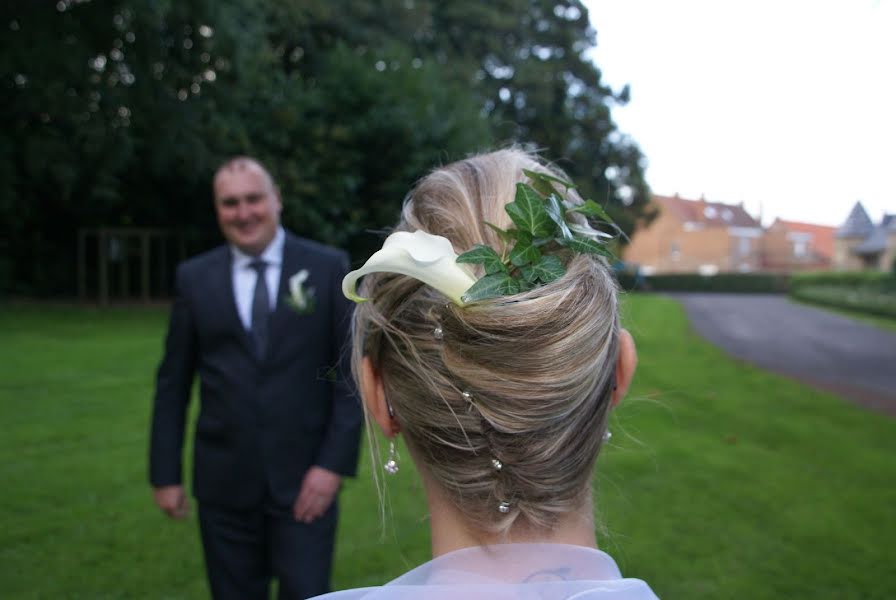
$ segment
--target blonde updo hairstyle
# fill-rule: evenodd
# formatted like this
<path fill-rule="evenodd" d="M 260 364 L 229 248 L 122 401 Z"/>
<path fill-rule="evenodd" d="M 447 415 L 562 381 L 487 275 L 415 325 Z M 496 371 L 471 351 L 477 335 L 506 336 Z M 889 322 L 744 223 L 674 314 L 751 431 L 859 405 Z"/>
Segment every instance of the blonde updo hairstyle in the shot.
<path fill-rule="evenodd" d="M 619 331 L 616 285 L 604 259 L 593 255 L 570 254 L 565 275 L 553 283 L 517 295 L 486 300 L 459 307 L 433 288 L 407 276 L 377 272 L 364 277 L 359 294 L 372 300 L 358 305 L 353 318 L 354 341 L 353 368 L 357 379 L 362 358 L 367 355 L 381 375 L 386 395 L 411 454 L 468 522 L 471 530 L 501 535 L 516 527 L 537 530 L 549 529 L 565 514 L 581 507 L 590 496 L 590 480 L 611 404 Z M 482 243 L 500 251 L 504 244 L 486 222 L 506 229 L 512 224 L 503 207 L 514 199 L 516 183 L 527 181 L 523 168 L 566 178 L 560 171 L 545 166 L 538 158 L 514 148 L 474 156 L 437 169 L 421 180 L 406 198 L 397 231 L 421 230 L 448 238 L 458 254 Z M 566 196 L 573 204 L 582 202 L 573 189 Z M 498 510 L 502 501 L 510 505 L 507 513 Z M 433 332 L 438 326 L 443 332 L 440 340 Z M 497 470 L 492 459 L 500 461 L 502 468 Z"/>

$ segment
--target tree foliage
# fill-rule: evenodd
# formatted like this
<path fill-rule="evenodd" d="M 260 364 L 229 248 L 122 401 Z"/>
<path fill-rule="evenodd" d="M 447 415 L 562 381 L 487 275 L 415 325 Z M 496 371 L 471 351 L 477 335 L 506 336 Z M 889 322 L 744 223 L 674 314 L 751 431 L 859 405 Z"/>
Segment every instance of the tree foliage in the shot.
<path fill-rule="evenodd" d="M 373 233 L 394 223 L 408 187 L 431 167 L 494 145 L 515 142 L 540 150 L 566 170 L 586 194 L 602 203 L 624 230 L 642 213 L 647 195 L 638 147 L 617 131 L 610 115 L 611 106 L 626 101 L 627 91 L 614 92 L 601 82 L 600 72 L 585 56 L 596 40 L 580 1 L 500 0 L 494 2 L 397 0 L 319 0 L 260 3 L 249 0 L 61 0 L 54 2 L 12 2 L 0 9 L 0 86 L 4 100 L 0 160 L 0 289 L 31 293 L 70 293 L 74 288 L 75 231 L 80 227 L 128 225 L 169 227 L 215 239 L 210 189 L 212 169 L 227 156 L 250 153 L 270 167 L 283 193 L 285 224 L 302 234 L 347 248 L 359 258 L 380 242 Z"/>

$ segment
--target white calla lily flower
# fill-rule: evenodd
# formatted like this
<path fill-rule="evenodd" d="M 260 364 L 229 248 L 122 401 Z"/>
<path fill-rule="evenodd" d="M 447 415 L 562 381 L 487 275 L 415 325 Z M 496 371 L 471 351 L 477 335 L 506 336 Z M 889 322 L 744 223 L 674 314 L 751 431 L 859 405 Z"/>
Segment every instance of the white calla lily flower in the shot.
<path fill-rule="evenodd" d="M 474 275 L 464 266 L 456 263 L 457 256 L 450 241 L 444 237 L 433 235 L 421 230 L 412 233 L 402 231 L 391 234 L 385 241 L 382 249 L 373 254 L 362 267 L 347 274 L 343 280 L 342 288 L 345 296 L 356 303 L 368 300 L 357 295 L 356 290 L 357 281 L 364 275 L 374 272 L 388 272 L 397 273 L 417 279 L 444 294 L 459 306 L 463 304 L 461 297 L 476 281 Z"/>

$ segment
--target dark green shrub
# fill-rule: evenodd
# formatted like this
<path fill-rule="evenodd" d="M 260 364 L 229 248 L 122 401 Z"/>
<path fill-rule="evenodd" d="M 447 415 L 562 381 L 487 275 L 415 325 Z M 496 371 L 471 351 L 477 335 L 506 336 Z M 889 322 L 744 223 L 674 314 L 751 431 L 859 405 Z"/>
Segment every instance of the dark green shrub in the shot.
<path fill-rule="evenodd" d="M 629 271 L 618 271 L 616 275 L 621 287 L 626 290 L 666 292 L 706 292 L 729 293 L 786 293 L 789 288 L 789 276 L 781 274 L 741 273 L 725 273 L 708 276 L 696 274 L 664 274 L 639 277 Z"/>
<path fill-rule="evenodd" d="M 803 301 L 886 317 L 896 318 L 896 274 L 871 271 L 855 271 L 851 272 L 825 272 L 794 274 L 791 280 L 791 296 Z"/>
<path fill-rule="evenodd" d="M 856 311 L 862 313 L 892 318 L 896 319 L 896 293 L 870 287 L 856 287 L 824 285 L 809 286 L 805 285 L 791 290 L 792 297 L 803 301 Z"/>
<path fill-rule="evenodd" d="M 896 275 L 890 273 L 874 271 L 847 271 L 843 272 L 831 271 L 793 274 L 791 278 L 791 289 L 806 287 L 824 286 L 878 289 L 896 291 Z"/>

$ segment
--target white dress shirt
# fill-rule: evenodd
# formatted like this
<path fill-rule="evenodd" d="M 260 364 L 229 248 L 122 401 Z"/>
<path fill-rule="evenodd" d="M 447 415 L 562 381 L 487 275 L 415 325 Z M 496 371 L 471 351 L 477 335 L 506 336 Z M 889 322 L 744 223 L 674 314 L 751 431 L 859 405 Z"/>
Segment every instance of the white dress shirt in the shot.
<path fill-rule="evenodd" d="M 257 277 L 257 273 L 251 266 L 251 262 L 257 258 L 264 260 L 266 264 L 265 276 L 271 312 L 276 308 L 282 266 L 285 235 L 283 228 L 278 228 L 274 238 L 259 257 L 254 257 L 245 253 L 235 246 L 230 244 L 232 255 L 232 273 L 233 291 L 240 320 L 247 331 L 251 330 L 251 311 Z"/>

